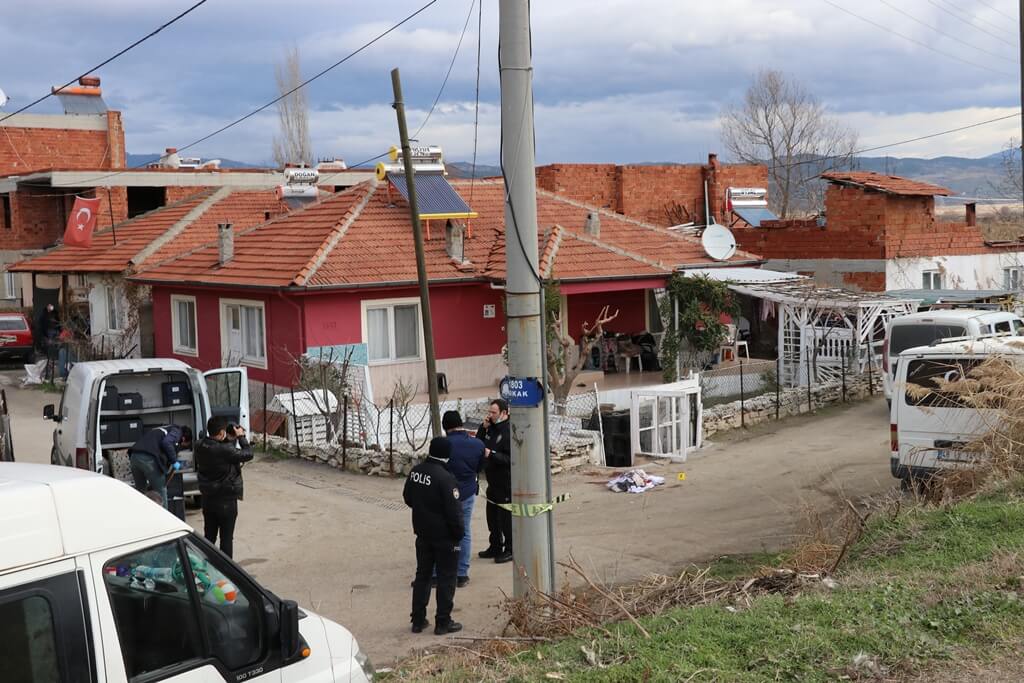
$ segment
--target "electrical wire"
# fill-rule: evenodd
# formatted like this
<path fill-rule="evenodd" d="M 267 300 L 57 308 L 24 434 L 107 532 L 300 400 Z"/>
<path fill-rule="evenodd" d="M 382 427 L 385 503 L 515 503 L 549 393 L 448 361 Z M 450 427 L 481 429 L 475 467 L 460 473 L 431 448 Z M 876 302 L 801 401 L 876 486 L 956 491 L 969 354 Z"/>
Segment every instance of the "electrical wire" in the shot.
<path fill-rule="evenodd" d="M 859 20 L 933 52 L 968 65 L 1008 77 L 1014 75 L 957 56 L 952 54 L 938 49 L 916 39 L 894 30 L 880 23 L 874 21 L 845 8 L 831 0 L 822 0 L 827 4 Z"/>
<path fill-rule="evenodd" d="M 158 34 L 166 28 L 177 22 L 208 1 L 209 0 L 200 0 L 190 7 L 125 48 L 56 89 L 58 91 L 73 84 L 81 78 L 94 72 L 118 58 L 142 43 Z M 51 92 L 0 118 L 0 123 L 11 117 L 23 112 L 56 94 L 52 89 Z"/>
<path fill-rule="evenodd" d="M 928 3 L 963 23 L 1011 47 L 1017 48 L 1015 44 L 998 35 L 979 26 L 973 21 L 971 17 L 965 18 L 961 14 L 955 13 L 944 5 L 940 5 L 934 0 L 927 0 Z"/>
<path fill-rule="evenodd" d="M 411 139 L 418 139 L 420 133 L 427 123 L 441 98 L 453 69 L 471 19 L 476 0 L 472 0 L 470 6 L 463 28 L 452 58 L 439 90 L 424 120 L 413 135 Z"/>
<path fill-rule="evenodd" d="M 479 114 L 480 94 L 481 58 L 482 36 L 482 8 L 483 0 L 480 0 L 478 7 L 478 22 L 476 60 L 475 95 L 474 116 L 474 125 L 473 154 L 471 170 L 470 189 L 470 199 L 469 204 L 472 208 L 473 203 L 478 147 Z"/>
<path fill-rule="evenodd" d="M 991 10 L 1009 20 L 1014 22 L 1018 21 L 1018 17 L 1008 15 L 992 5 L 988 3 L 983 0 L 977 0 L 979 4 Z"/>
<path fill-rule="evenodd" d="M 405 24 L 435 4 L 439 0 L 430 0 L 421 7 L 342 58 L 291 89 L 257 108 L 210 133 L 199 138 L 183 146 L 177 148 L 178 152 L 182 152 L 216 136 L 241 123 L 272 106 L 302 88 L 325 75 L 334 69 L 348 61 Z M 86 180 L 78 184 L 90 184 L 97 181 L 116 176 L 129 171 L 141 168 L 146 164 L 136 166 Z"/>
<path fill-rule="evenodd" d="M 1016 64 L 1019 60 L 992 52 L 961 39 L 954 35 L 947 33 L 936 27 L 921 20 L 891 3 L 886 0 L 877 0 L 882 4 L 888 7 L 894 11 L 905 16 L 916 23 L 925 27 L 935 32 L 960 44 L 978 51 L 989 56 Z"/>

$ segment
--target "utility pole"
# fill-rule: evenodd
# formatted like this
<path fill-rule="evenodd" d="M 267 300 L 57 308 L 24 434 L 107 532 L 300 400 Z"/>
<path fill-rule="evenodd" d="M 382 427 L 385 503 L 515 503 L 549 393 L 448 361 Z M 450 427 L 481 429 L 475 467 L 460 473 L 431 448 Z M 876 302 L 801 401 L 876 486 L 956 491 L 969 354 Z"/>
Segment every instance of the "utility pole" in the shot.
<path fill-rule="evenodd" d="M 391 70 L 394 100 L 393 106 L 396 111 L 406 180 L 414 239 L 424 339 L 432 432 L 434 436 L 442 436 L 435 356 L 432 329 L 432 320 L 429 296 L 428 278 L 426 270 L 422 229 L 420 221 L 414 177 L 411 148 L 409 140 L 400 80 L 399 68 Z"/>
<path fill-rule="evenodd" d="M 499 5 L 499 69 L 501 94 L 502 166 L 506 189 L 505 226 L 507 268 L 506 285 L 508 359 L 510 379 L 541 382 L 544 375 L 543 316 L 539 274 L 530 23 L 529 0 L 500 0 Z M 551 502 L 550 455 L 546 447 L 548 426 L 544 416 L 544 398 L 536 405 L 516 405 L 511 411 L 512 504 L 545 504 Z M 513 515 L 514 597 L 529 595 L 531 587 L 542 593 L 552 593 L 554 588 L 553 510 L 535 516 Z"/>
<path fill-rule="evenodd" d="M 1020 74 L 1020 101 L 1022 110 L 1024 110 L 1024 0 L 1019 0 L 1019 14 L 1018 21 L 1020 46 L 1020 60 L 1019 64 Z M 1021 138 L 1019 142 L 1019 158 L 1021 163 L 1022 183 L 1022 195 L 1024 195 L 1024 114 L 1021 117 Z"/>

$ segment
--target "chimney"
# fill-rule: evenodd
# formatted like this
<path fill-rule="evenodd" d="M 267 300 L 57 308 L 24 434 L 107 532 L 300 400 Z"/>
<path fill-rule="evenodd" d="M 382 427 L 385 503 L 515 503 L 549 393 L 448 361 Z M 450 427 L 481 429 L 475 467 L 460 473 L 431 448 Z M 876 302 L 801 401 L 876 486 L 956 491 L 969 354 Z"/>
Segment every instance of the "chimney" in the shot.
<path fill-rule="evenodd" d="M 600 238 L 600 219 L 599 214 L 595 212 L 592 212 L 587 214 L 584 227 L 584 231 L 586 234 L 596 238 Z"/>
<path fill-rule="evenodd" d="M 966 221 L 967 226 L 973 227 L 977 225 L 976 210 L 976 203 L 972 202 L 965 205 Z"/>
<path fill-rule="evenodd" d="M 165 148 L 165 154 L 159 159 L 158 166 L 166 168 L 180 168 L 181 164 L 181 161 L 176 148 L 172 147 Z"/>
<path fill-rule="evenodd" d="M 450 219 L 446 222 L 445 235 L 445 243 L 446 251 L 451 259 L 460 263 L 464 262 L 464 250 L 465 228 L 464 224 Z"/>
<path fill-rule="evenodd" d="M 219 255 L 218 264 L 223 267 L 230 262 L 233 257 L 233 244 L 234 234 L 231 223 L 218 223 L 218 251 Z"/>

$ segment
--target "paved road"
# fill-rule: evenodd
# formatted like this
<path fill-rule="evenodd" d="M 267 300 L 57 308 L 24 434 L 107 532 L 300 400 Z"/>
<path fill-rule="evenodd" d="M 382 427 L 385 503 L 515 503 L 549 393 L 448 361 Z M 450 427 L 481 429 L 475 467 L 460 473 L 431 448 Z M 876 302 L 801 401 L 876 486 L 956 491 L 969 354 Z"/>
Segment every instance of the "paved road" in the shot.
<path fill-rule="evenodd" d="M 612 494 L 602 485 L 608 474 L 600 470 L 555 477 L 555 492 L 572 494 L 556 511 L 556 542 L 560 559 L 570 553 L 594 574 L 608 581 L 625 581 L 652 572 L 672 572 L 690 563 L 721 555 L 775 549 L 787 545 L 796 528 L 803 504 L 825 509 L 835 504 L 839 490 L 854 498 L 891 489 L 893 483 L 888 470 L 888 423 L 884 400 L 878 399 L 732 434 L 704 451 L 684 466 L 650 467 L 651 472 L 668 476 L 668 485 L 640 495 Z M 341 473 L 325 466 L 267 458 L 245 467 L 246 499 L 241 503 L 235 557 L 268 587 L 350 627 L 377 665 L 386 664 L 416 648 L 437 642 L 433 635 L 413 635 L 407 630 L 414 555 L 409 513 L 401 503 L 401 481 Z M 511 567 L 475 559 L 469 585 L 457 592 L 455 617 L 466 625 L 467 635 L 493 633 L 504 624 L 496 608 L 504 593 L 511 593 Z M 42 405 L 54 397 L 35 391 L 12 391 L 17 459 L 48 463 L 50 427 L 38 417 Z M 486 535 L 484 513 L 479 505 L 472 521 L 477 550 Z M 189 522 L 201 528 L 201 515 L 193 515 Z M 677 480 L 679 470 L 687 473 L 686 481 Z"/>

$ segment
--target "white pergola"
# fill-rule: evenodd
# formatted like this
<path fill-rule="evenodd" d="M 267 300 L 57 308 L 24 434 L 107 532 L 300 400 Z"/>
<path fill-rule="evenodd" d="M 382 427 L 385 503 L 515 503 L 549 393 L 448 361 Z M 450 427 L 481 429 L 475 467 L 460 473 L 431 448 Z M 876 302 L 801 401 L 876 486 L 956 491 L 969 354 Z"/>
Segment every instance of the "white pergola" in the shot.
<path fill-rule="evenodd" d="M 761 300 L 775 306 L 778 323 L 778 350 L 780 362 L 780 384 L 790 387 L 804 385 L 810 380 L 815 383 L 838 379 L 844 368 L 850 373 L 867 371 L 869 367 L 881 370 L 879 366 L 887 323 L 893 318 L 915 312 L 921 300 L 817 286 L 807 279 L 755 282 L 728 282 L 729 288 L 737 293 Z"/>

